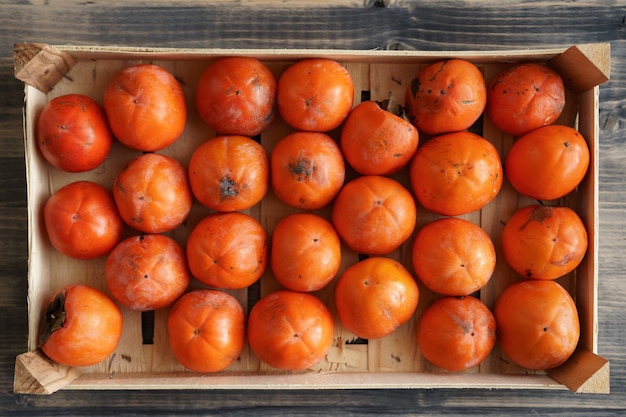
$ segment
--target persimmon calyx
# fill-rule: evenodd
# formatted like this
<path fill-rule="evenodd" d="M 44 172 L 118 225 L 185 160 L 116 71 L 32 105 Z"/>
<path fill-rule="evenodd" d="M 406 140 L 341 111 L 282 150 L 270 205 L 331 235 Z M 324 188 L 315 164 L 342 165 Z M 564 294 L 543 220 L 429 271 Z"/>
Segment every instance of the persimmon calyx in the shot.
<path fill-rule="evenodd" d="M 65 303 L 66 297 L 66 291 L 62 289 L 48 305 L 44 312 L 41 335 L 39 345 L 44 344 L 53 332 L 63 327 L 66 319 Z"/>
<path fill-rule="evenodd" d="M 409 121 L 407 116 L 405 107 L 400 104 L 392 93 L 390 91 L 388 96 L 385 100 L 379 101 L 375 101 L 382 109 L 402 118 L 403 119 Z"/>

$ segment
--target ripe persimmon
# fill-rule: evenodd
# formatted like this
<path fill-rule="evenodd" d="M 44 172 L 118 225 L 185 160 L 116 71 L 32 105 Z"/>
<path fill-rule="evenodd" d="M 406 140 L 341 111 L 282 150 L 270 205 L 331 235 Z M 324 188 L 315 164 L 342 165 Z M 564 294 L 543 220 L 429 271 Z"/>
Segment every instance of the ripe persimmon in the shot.
<path fill-rule="evenodd" d="M 421 315 L 417 327 L 417 341 L 421 354 L 429 361 L 439 367 L 449 371 L 462 371 L 478 365 L 489 355 L 496 343 L 496 319 L 490 310 L 477 298 L 470 296 L 464 297 L 446 297 L 440 298 L 430 305 Z"/>
<path fill-rule="evenodd" d="M 497 300 L 494 309 L 497 325 L 499 344 L 505 354 L 515 363 L 525 368 L 536 370 L 550 369 L 564 363 L 574 352 L 580 336 L 580 323 L 575 303 L 570 294 L 556 281 L 522 280 L 507 287 Z"/>
<path fill-rule="evenodd" d="M 128 225 L 144 233 L 161 233 L 175 229 L 185 221 L 192 207 L 193 198 L 188 179 L 187 172 L 179 161 L 171 157 L 156 153 L 144 153 L 128 162 L 116 175 L 113 186 L 113 195 L 121 216 Z"/>
<path fill-rule="evenodd" d="M 99 184 L 89 181 L 75 181 L 60 188 L 51 195 L 46 202 L 43 209 L 45 227 L 50 241 L 54 248 L 65 255 L 75 259 L 93 259 L 109 253 L 121 241 L 124 228 L 124 223 L 111 192 Z"/>
<path fill-rule="evenodd" d="M 275 116 L 276 96 L 276 80 L 270 69 L 262 62 L 256 58 L 239 56 L 231 56 L 217 59 L 206 68 L 201 75 L 196 88 L 195 103 L 199 114 L 209 127 L 220 135 L 240 135 L 252 137 L 257 135 L 270 125 Z"/>
<path fill-rule="evenodd" d="M 494 245 L 488 234 L 479 226 L 467 220 L 456 218 L 443 218 L 431 222 L 422 227 L 417 233 L 414 240 L 412 250 L 412 261 L 414 269 L 421 282 L 434 292 L 451 296 L 461 296 L 470 295 L 484 286 L 490 279 L 494 271 L 496 263 L 496 254 Z"/>
<path fill-rule="evenodd" d="M 231 135 L 214 137 L 201 144 L 193 153 L 188 166 L 188 173 L 191 190 L 198 201 L 203 205 L 214 210 L 222 212 L 248 209 L 262 200 L 269 188 L 269 159 L 265 150 L 259 143 L 246 136 Z"/>
<path fill-rule="evenodd" d="M 407 88 L 405 95 L 405 102 L 409 119 L 418 129 L 421 133 L 432 135 L 465 130 L 477 121 L 485 109 L 487 98 L 486 83 L 480 70 L 471 62 L 461 59 L 447 59 L 429 65 L 419 71 Z"/>
<path fill-rule="evenodd" d="M 339 278 L 335 290 L 335 303 L 340 320 L 346 328 L 360 338 L 369 339 L 375 339 L 389 335 L 412 317 L 417 307 L 419 296 L 418 286 L 414 278 L 404 266 L 395 260 L 384 257 L 369 257 L 348 267 Z"/>
<path fill-rule="evenodd" d="M 233 296 L 227 293 L 212 289 L 198 289 L 185 294 L 172 306 L 167 320 L 168 340 L 174 355 L 180 364 L 193 371 L 200 372 L 218 372 L 232 365 L 237 359 L 243 350 L 245 341 L 245 314 L 242 306 Z"/>
<path fill-rule="evenodd" d="M 312 210 L 322 208 L 330 203 L 344 184 L 345 174 L 345 163 L 339 145 L 326 133 L 297 131 L 283 137 L 275 146 L 270 156 L 270 168 L 271 184 L 274 191 L 281 201 L 293 207 L 306 210 Z"/>
<path fill-rule="evenodd" d="M 583 179 L 589 167 L 590 155 L 588 146 L 582 135 L 577 131 L 569 126 L 557 125 L 549 125 L 532 130 L 515 141 L 507 154 L 504 165 L 506 175 L 512 186 L 520 193 L 537 200 L 553 200 L 563 197 L 575 189 Z"/>
<path fill-rule="evenodd" d="M 187 107 L 181 84 L 170 72 L 159 66 L 152 64 L 136 64 L 124 68 L 115 74 L 105 88 L 103 104 L 111 129 L 118 140 L 125 145 L 133 149 L 148 152 L 160 150 L 174 143 L 183 133 L 187 119 Z"/>
<path fill-rule="evenodd" d="M 249 313 L 247 333 L 249 345 L 253 352 L 265 363 L 275 368 L 283 370 L 303 370 L 313 367 L 323 359 L 330 348 L 333 341 L 334 321 L 329 309 L 322 301 L 312 294 L 287 290 L 278 290 L 263 297 L 253 306 Z"/>
<path fill-rule="evenodd" d="M 116 303 L 105 293 L 90 286 L 79 284 L 65 286 L 57 290 L 50 300 L 43 315 L 39 343 L 41 349 L 46 356 L 57 363 L 68 366 L 87 366 L 94 365 L 104 360 L 115 351 L 122 336 L 124 322 L 122 312 Z"/>
<path fill-rule="evenodd" d="M 137 311 L 144 311 L 153 310 L 169 306 L 183 294 L 188 286 L 190 279 L 184 250 L 173 238 L 160 234 L 144 234 L 129 237 L 118 244 L 108 256 L 105 266 L 105 277 L 109 291 L 115 300 L 124 306 Z"/>
<path fill-rule="evenodd" d="M 388 100 L 385 102 L 365 101 L 356 106 L 350 113 L 344 123 L 341 132 L 340 145 L 345 158 L 349 165 L 362 175 L 392 175 L 408 164 L 417 149 L 419 141 L 418 131 L 412 124 L 389 108 Z"/>
<path fill-rule="evenodd" d="M 565 90 L 563 82 L 559 74 L 544 65 L 533 63 L 525 63 L 515 65 L 498 73 L 489 84 L 487 96 L 486 114 L 495 126 L 505 133 L 518 136 L 529 132 L 534 129 L 553 123 L 561 114 L 565 105 Z"/>
<path fill-rule="evenodd" d="M 410 237 L 415 228 L 417 210 L 415 202 L 410 192 L 401 184 L 392 178 L 381 176 L 360 176 L 350 181 L 341 189 L 334 202 L 331 213 L 331 220 L 339 235 L 350 249 L 362 254 L 375 255 L 385 255 L 396 249 Z"/>
<path fill-rule="evenodd" d="M 111 150 L 114 138 L 105 113 L 100 104 L 90 97 L 79 94 L 66 94 L 53 99 L 44 106 L 37 120 L 36 136 L 38 145 L 45 159 L 56 168 L 69 172 L 82 172 L 91 170 L 101 165 L 107 158 Z"/>
<path fill-rule="evenodd" d="M 352 108 L 354 97 L 354 83 L 348 70 L 340 63 L 331 59 L 321 58 L 311 58 L 298 61 L 290 65 L 279 77 L 277 85 L 277 107 L 282 118 L 295 129 L 303 131 L 326 132 L 336 128 L 343 122 Z"/>
<path fill-rule="evenodd" d="M 409 167 L 410 177 L 413 192 L 420 204 L 426 209 L 445 216 L 457 216 L 481 209 L 498 195 L 502 186 L 503 178 L 503 169 L 499 153 L 492 143 L 480 136 L 470 132 L 463 131 L 445 134 L 430 139 L 418 149 Z"/>
<path fill-rule="evenodd" d="M 187 239 L 186 250 L 189 268 L 193 276 L 203 283 L 212 287 L 223 289 L 239 289 L 248 287 L 258 280 L 264 272 L 267 264 L 268 254 L 268 238 L 265 230 L 258 220 L 247 214 L 235 211 L 226 213 L 220 212 L 210 214 L 201 220 L 193 229 Z"/>
<path fill-rule="evenodd" d="M 341 265 L 341 246 L 340 239 L 331 223 L 322 217 L 311 213 L 295 213 L 282 218 L 273 230 L 270 254 L 270 262 L 272 271 L 275 277 L 285 288 L 297 291 L 316 291 L 326 286 L 337 274 Z"/>
<path fill-rule="evenodd" d="M 584 224 L 578 214 L 568 207 L 557 206 L 553 207 L 536 204 L 524 207 L 516 211 L 506 223 L 502 231 L 501 242 L 504 257 L 509 266 L 516 272 L 526 278 L 548 280 L 556 279 L 572 271 L 582 262 L 588 247 L 588 235 Z"/>

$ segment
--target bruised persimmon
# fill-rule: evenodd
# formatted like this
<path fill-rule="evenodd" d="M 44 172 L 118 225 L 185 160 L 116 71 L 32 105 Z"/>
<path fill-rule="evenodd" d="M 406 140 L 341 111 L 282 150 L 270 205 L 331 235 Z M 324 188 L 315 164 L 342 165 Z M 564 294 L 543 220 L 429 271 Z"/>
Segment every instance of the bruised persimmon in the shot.
<path fill-rule="evenodd" d="M 513 270 L 522 276 L 532 279 L 554 280 L 574 270 L 582 261 L 588 247 L 588 235 L 584 224 L 576 212 L 567 207 L 559 206 L 554 207 L 536 204 L 524 207 L 516 211 L 506 223 L 502 231 L 501 242 L 504 259 Z"/>
<path fill-rule="evenodd" d="M 306 210 L 312 210 L 322 208 L 330 203 L 344 184 L 345 174 L 345 163 L 339 146 L 331 137 L 324 133 L 299 131 L 291 133 L 279 140 L 272 151 L 270 158 L 270 170 L 271 184 L 274 191 L 281 201 L 293 207 Z"/>
<path fill-rule="evenodd" d="M 193 153 L 188 166 L 188 173 L 191 190 L 198 201 L 203 205 L 214 210 L 223 212 L 248 209 L 261 201 L 269 189 L 269 159 L 265 150 L 259 143 L 246 136 L 231 135 L 211 138 L 199 146 Z"/>
<path fill-rule="evenodd" d="M 489 355 L 496 343 L 496 320 L 492 312 L 479 300 L 471 295 L 464 297 L 444 297 L 437 300 L 428 307 L 419 318 L 417 329 L 417 341 L 421 354 L 429 361 L 439 367 L 448 371 L 462 371 L 478 365 Z"/>
<path fill-rule="evenodd" d="M 470 132 L 463 131 L 445 134 L 432 138 L 421 146 L 416 153 L 409 167 L 410 177 L 413 192 L 420 204 L 426 209 L 445 216 L 457 216 L 481 209 L 495 198 L 500 191 L 503 181 L 503 170 L 500 155 L 492 143 L 480 136 Z"/>
<path fill-rule="evenodd" d="M 408 321 L 413 315 L 417 307 L 419 296 L 418 286 L 414 278 L 404 266 L 395 260 L 384 257 L 369 257 L 348 267 L 338 279 L 334 294 L 338 315 L 343 325 L 351 332 L 357 336 L 366 339 L 375 339 L 390 335 L 400 326 Z"/>
<path fill-rule="evenodd" d="M 505 354 L 515 363 L 525 368 L 536 370 L 543 370 L 553 368 L 562 364 L 572 355 L 580 337 L 580 324 L 575 302 L 567 291 L 555 281 L 524 280 L 515 283 L 506 288 L 496 301 L 494 312 L 496 318 L 499 344 Z"/>
<path fill-rule="evenodd" d="M 487 96 L 486 114 L 496 127 L 507 134 L 519 136 L 538 128 L 553 123 L 561 114 L 565 105 L 565 90 L 563 82 L 559 74 L 544 65 L 533 63 L 523 63 L 508 68 L 496 75 L 489 85 Z"/>
<path fill-rule="evenodd" d="M 432 135 L 465 130 L 474 124 L 479 118 L 485 109 L 487 98 L 486 83 L 480 70 L 471 62 L 461 59 L 446 59 L 429 65 L 418 72 L 407 88 L 405 95 L 405 102 L 409 119 L 418 129 L 421 133 Z"/>
<path fill-rule="evenodd" d="M 410 237 L 414 230 L 416 223 L 417 208 L 411 193 L 399 182 L 391 178 L 383 176 L 360 176 L 347 183 L 341 190 L 334 201 L 331 213 L 331 220 L 339 235 L 350 249 L 362 254 L 375 255 L 385 255 L 396 249 Z"/>
<path fill-rule="evenodd" d="M 590 155 L 588 146 L 582 135 L 576 130 L 568 126 L 560 125 L 549 125 L 532 130 L 521 137 L 514 142 L 506 157 L 504 165 L 506 175 L 511 184 L 519 193 L 538 200 L 553 200 L 563 197 L 575 189 L 583 179 L 589 167 Z"/>
<path fill-rule="evenodd" d="M 416 234 L 412 248 L 412 264 L 418 277 L 428 288 L 437 293 L 452 296 L 462 296 L 469 295 L 480 289 L 490 280 L 495 268 L 496 260 L 496 254 L 494 245 L 490 237 L 479 225 L 460 218 L 443 218 L 431 222 L 422 227 Z"/>

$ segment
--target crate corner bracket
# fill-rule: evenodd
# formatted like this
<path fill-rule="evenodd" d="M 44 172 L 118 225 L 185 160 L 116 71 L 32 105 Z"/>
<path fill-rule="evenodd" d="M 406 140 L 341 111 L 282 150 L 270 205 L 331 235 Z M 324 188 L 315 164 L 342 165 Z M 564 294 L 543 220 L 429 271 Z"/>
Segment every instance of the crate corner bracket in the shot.
<path fill-rule="evenodd" d="M 32 86 L 45 93 L 49 92 L 72 68 L 76 64 L 76 59 L 70 54 L 50 45 L 39 43 L 18 43 L 14 45 L 14 74 L 16 78 Z"/>
<path fill-rule="evenodd" d="M 24 353 L 17 356 L 15 365 L 14 386 L 14 393 L 19 394 L 33 394 L 46 395 L 51 394 L 66 386 L 81 375 L 80 369 L 60 365 L 53 362 L 44 356 L 42 352 L 37 350 Z"/>

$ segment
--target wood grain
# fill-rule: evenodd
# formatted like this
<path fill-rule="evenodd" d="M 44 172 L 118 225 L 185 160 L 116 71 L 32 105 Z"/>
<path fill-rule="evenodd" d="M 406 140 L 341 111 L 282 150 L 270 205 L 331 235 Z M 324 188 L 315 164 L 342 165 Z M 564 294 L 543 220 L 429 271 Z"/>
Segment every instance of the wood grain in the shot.
<path fill-rule="evenodd" d="M 622 316 L 626 306 L 623 294 L 626 212 L 626 80 L 626 1 L 521 1 L 513 5 L 508 2 L 470 0 L 462 2 L 426 0 L 418 2 L 402 1 L 293 2 L 288 5 L 278 1 L 251 2 L 233 1 L 112 1 L 108 2 L 40 1 L 0 3 L 0 167 L 0 271 L 5 286 L 0 294 L 0 311 L 5 315 L 0 328 L 2 339 L 0 346 L 0 415 L 144 415 L 151 412 L 164 415 L 181 413 L 202 415 L 224 413 L 235 415 L 254 414 L 357 414 L 362 413 L 467 415 L 549 413 L 617 415 L 626 410 L 625 327 Z M 26 201 L 23 154 L 22 122 L 23 84 L 14 77 L 12 47 L 15 42 L 42 42 L 55 44 L 151 46 L 179 47 L 398 49 L 435 50 L 487 50 L 557 46 L 593 42 L 611 42 L 611 79 L 600 87 L 600 156 L 599 353 L 611 361 L 611 393 L 608 397 L 557 391 L 527 391 L 519 392 L 478 390 L 294 391 L 243 392 L 237 391 L 201 392 L 96 392 L 62 391 L 43 397 L 12 394 L 15 357 L 26 350 L 26 284 L 27 262 Z"/>

